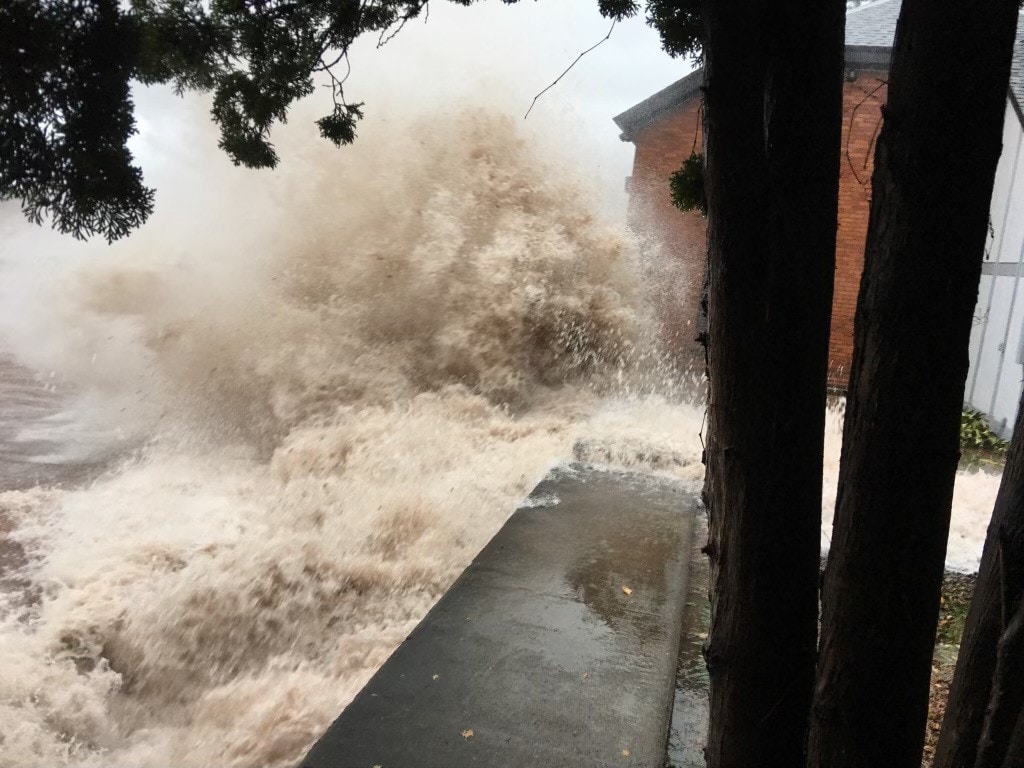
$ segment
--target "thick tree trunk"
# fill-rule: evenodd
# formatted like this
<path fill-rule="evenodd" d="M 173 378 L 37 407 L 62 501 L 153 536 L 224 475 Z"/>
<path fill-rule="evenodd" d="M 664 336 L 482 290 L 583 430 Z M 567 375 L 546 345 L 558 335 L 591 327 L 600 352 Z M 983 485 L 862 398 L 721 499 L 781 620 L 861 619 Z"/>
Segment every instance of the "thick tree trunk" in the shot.
<path fill-rule="evenodd" d="M 1024 764 L 1024 710 L 1019 715 L 1014 733 L 1008 746 L 1003 768 L 1018 768 Z"/>
<path fill-rule="evenodd" d="M 1014 434 L 989 528 L 973 598 L 966 621 L 956 668 L 934 762 L 935 768 L 973 768 L 979 761 L 979 745 L 987 741 L 982 736 L 988 708 L 993 699 L 993 681 L 1005 676 L 1005 669 L 997 672 L 998 646 L 1007 626 L 1007 603 L 1012 601 L 1013 584 L 1021 587 L 1020 567 L 1024 567 L 1024 397 L 1018 410 Z M 984 764 L 998 765 L 989 746 L 988 756 L 981 757 Z M 1019 711 L 1015 719 L 1024 722 Z"/>
<path fill-rule="evenodd" d="M 1004 593 L 1004 606 L 1011 605 L 1010 609 L 1004 611 L 1004 627 L 996 648 L 996 668 L 992 686 L 991 699 L 987 710 L 974 768 L 1002 768 L 1021 712 L 1021 706 L 1024 701 L 1024 603 L 1020 598 L 1020 584 L 1015 584 L 1013 593 Z M 1022 555 L 1018 546 L 1017 556 Z M 1006 561 L 1001 557 L 1003 568 Z"/>
<path fill-rule="evenodd" d="M 713 570 L 711 631 L 705 650 L 711 681 L 711 709 L 707 761 L 709 766 L 797 766 L 803 762 L 816 646 L 822 462 L 828 339 L 834 263 L 841 116 L 843 0 L 803 0 L 789 4 L 708 0 L 705 79 L 706 185 L 708 199 L 709 283 L 708 361 L 710 392 L 706 495 L 711 518 L 708 551 Z"/>
<path fill-rule="evenodd" d="M 1016 19 L 1016 1 L 903 0 L 894 46 L 885 119 L 877 145 L 865 263 L 855 323 L 855 347 L 847 406 L 834 532 L 823 592 L 822 639 L 809 746 L 809 766 L 881 766 L 919 768 L 929 696 L 929 679 L 958 450 L 960 410 L 968 364 L 968 342 L 980 274 L 992 186 L 999 153 Z"/>

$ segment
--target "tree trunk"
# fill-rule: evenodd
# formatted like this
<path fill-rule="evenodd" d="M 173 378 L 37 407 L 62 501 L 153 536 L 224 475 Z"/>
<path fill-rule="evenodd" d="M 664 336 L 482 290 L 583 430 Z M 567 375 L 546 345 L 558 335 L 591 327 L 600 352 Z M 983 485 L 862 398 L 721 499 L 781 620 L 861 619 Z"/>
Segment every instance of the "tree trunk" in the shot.
<path fill-rule="evenodd" d="M 1016 584 L 1016 594 L 1004 593 L 1004 607 L 1012 600 L 1012 614 L 1004 610 L 1004 628 L 996 647 L 996 667 L 989 706 L 987 710 L 974 768 L 1002 768 L 1024 701 L 1024 603 L 1020 599 L 1020 585 Z"/>
<path fill-rule="evenodd" d="M 709 429 L 705 493 L 710 515 L 708 551 L 713 571 L 711 631 L 704 651 L 712 684 L 707 762 L 709 766 L 795 766 L 803 763 L 816 645 L 822 466 L 828 340 L 834 265 L 841 121 L 843 0 L 806 0 L 785 4 L 709 0 L 705 5 L 705 118 L 709 261 Z"/>
<path fill-rule="evenodd" d="M 1008 580 L 1020 583 L 1020 575 L 1003 567 L 1003 563 L 1024 565 L 1024 397 L 1018 409 L 1012 444 L 1008 455 L 987 536 L 973 599 L 966 620 L 956 667 L 934 761 L 935 768 L 973 768 L 976 764 L 988 707 L 993 696 L 993 681 L 997 678 L 997 648 L 1006 626 Z"/>
<path fill-rule="evenodd" d="M 1007 750 L 1003 768 L 1018 768 L 1024 764 L 1024 711 L 1022 711 L 1018 718 L 1015 730 Z"/>
<path fill-rule="evenodd" d="M 929 679 L 958 450 L 960 414 L 968 363 L 968 344 L 986 235 L 990 198 L 998 158 L 1017 14 L 1016 1 L 903 0 L 894 46 L 884 124 L 878 140 L 864 269 L 855 322 L 855 346 L 847 405 L 833 541 L 823 589 L 822 638 L 809 745 L 809 766 L 920 766 L 929 693 Z"/>

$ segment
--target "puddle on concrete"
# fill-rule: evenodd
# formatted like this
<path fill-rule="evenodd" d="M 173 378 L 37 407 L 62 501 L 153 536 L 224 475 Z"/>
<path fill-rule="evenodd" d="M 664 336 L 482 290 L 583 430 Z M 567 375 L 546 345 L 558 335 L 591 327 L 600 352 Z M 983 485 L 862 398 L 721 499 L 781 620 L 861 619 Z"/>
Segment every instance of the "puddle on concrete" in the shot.
<path fill-rule="evenodd" d="M 707 539 L 707 516 L 702 513 L 694 521 L 693 546 L 689 566 L 688 595 L 684 614 L 683 629 L 676 680 L 674 706 L 671 720 L 666 760 L 666 768 L 702 768 L 705 764 L 703 750 L 706 740 L 708 720 L 709 677 L 702 654 L 702 646 L 708 630 L 710 618 L 710 605 L 708 599 L 709 577 L 709 564 L 707 558 L 700 550 Z"/>

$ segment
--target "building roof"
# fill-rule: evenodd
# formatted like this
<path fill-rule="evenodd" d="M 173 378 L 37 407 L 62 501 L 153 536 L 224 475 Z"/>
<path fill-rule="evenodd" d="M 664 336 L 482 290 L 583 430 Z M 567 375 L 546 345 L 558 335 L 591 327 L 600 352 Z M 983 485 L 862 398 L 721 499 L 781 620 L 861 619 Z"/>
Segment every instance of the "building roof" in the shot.
<path fill-rule="evenodd" d="M 900 9 L 900 2 L 896 0 L 876 0 L 876 2 L 865 3 L 847 11 L 846 30 L 846 46 L 877 46 L 891 48 L 895 33 L 895 29 Z"/>
<path fill-rule="evenodd" d="M 874 0 L 847 11 L 845 35 L 845 60 L 848 68 L 887 71 L 901 3 L 900 0 Z M 687 101 L 699 91 L 703 83 L 703 69 L 698 69 L 630 108 L 613 119 L 622 131 L 623 141 L 631 141 L 637 132 L 663 113 Z M 1024 125 L 1024 26 L 1019 22 L 1010 78 L 1010 97 L 1019 118 Z"/>
<path fill-rule="evenodd" d="M 1024 89 L 1024 20 L 1018 20 L 1017 36 L 1012 63 L 1010 82 L 1011 101 L 1023 126 L 1024 124 Z"/>

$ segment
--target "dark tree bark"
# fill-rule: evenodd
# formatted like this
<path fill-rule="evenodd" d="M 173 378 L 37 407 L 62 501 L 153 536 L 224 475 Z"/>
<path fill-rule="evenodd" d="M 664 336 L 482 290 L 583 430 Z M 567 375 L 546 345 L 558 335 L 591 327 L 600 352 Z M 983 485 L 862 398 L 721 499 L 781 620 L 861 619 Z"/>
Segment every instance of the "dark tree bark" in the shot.
<path fill-rule="evenodd" d="M 841 111 L 844 0 L 802 0 L 788 4 L 710 0 L 705 5 L 705 113 L 709 260 L 708 306 L 709 431 L 705 493 L 710 515 L 708 552 L 712 567 L 712 619 L 705 654 L 712 682 L 707 762 L 709 766 L 796 766 L 803 763 L 816 648 L 822 465 L 828 340 L 835 253 Z"/>
<path fill-rule="evenodd" d="M 864 270 L 855 321 L 855 347 L 848 395 L 833 543 L 823 590 L 822 638 L 809 745 L 809 766 L 879 766 L 919 768 L 922 754 L 932 658 L 958 448 L 960 411 L 968 365 L 968 342 L 980 274 L 994 174 L 1001 149 L 1001 134 L 1017 15 L 1016 1 L 903 0 L 894 46 L 884 124 L 878 140 Z"/>
<path fill-rule="evenodd" d="M 1014 592 L 1005 592 L 1003 597 L 1004 609 L 1003 629 L 996 647 L 996 667 L 992 685 L 991 698 L 987 710 L 974 768 L 1002 768 L 1019 718 L 1024 697 L 1024 603 L 1020 598 L 1020 583 L 1013 585 Z M 1001 556 L 1001 569 L 1005 571 L 1006 563 L 1005 554 Z M 1021 555 L 1018 546 L 1017 557 Z"/>
<path fill-rule="evenodd" d="M 1017 768 L 1024 765 L 1024 711 L 1022 711 L 1018 718 L 1015 730 L 1008 747 L 1006 757 L 1004 761 L 1004 768 Z"/>
<path fill-rule="evenodd" d="M 1007 734 L 998 735 L 993 731 L 1013 726 L 1013 722 L 1024 723 L 1018 701 L 1017 712 L 1003 698 L 1001 712 L 994 713 L 989 731 L 983 737 L 988 707 L 1004 696 L 1003 686 L 993 682 L 1017 679 L 1018 692 L 1024 681 L 1024 674 L 1018 669 L 1016 676 L 1005 665 L 1014 663 L 1013 655 L 1006 657 L 1007 647 L 1005 641 L 1003 669 L 997 669 L 1000 643 L 1006 632 L 1015 602 L 1019 613 L 1024 577 L 1020 570 L 1024 567 L 1024 402 L 1023 398 L 1017 416 L 1014 434 L 989 527 L 973 598 L 966 620 L 959 654 L 934 761 L 935 768 L 973 768 L 977 765 L 1002 765 L 1002 760 L 996 761 L 997 747 L 1009 751 Z M 1018 649 L 1017 665 L 1024 662 Z M 1024 753 L 1016 764 L 1024 764 Z"/>

